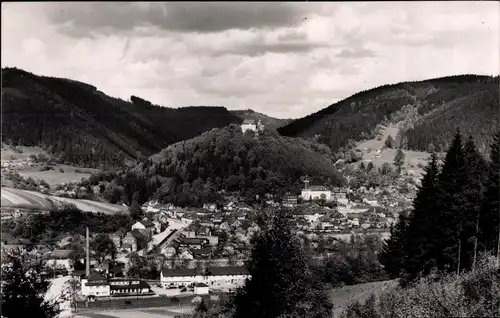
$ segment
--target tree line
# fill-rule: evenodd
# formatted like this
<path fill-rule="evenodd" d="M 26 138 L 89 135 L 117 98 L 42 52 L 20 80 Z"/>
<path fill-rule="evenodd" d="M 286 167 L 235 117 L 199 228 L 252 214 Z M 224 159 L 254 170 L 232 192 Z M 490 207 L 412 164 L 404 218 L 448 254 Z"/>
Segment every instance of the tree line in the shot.
<path fill-rule="evenodd" d="M 479 253 L 484 252 L 494 254 L 500 253 L 499 239 L 500 217 L 499 205 L 500 185 L 499 173 L 500 169 L 500 136 L 498 132 L 491 147 L 489 161 L 485 160 L 478 151 L 471 136 L 465 141 L 458 129 L 441 165 L 439 165 L 436 154 L 432 154 L 413 204 L 413 209 L 409 215 L 402 214 L 391 230 L 391 237 L 387 242 L 380 260 L 393 278 L 401 278 L 403 284 L 411 283 L 420 277 L 428 275 L 434 268 L 439 271 L 460 273 L 475 268 Z"/>

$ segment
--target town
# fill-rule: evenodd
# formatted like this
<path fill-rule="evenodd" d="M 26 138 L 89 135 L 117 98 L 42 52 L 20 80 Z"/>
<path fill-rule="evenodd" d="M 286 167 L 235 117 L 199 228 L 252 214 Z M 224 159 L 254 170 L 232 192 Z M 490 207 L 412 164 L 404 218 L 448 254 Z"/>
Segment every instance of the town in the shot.
<path fill-rule="evenodd" d="M 29 249 L 30 256 L 47 258 L 47 275 L 70 275 L 78 280 L 77 298 L 83 301 L 96 301 L 113 297 L 149 297 L 163 295 L 175 296 L 186 295 L 202 295 L 217 291 L 230 292 L 241 286 L 247 276 L 244 265 L 249 256 L 251 238 L 259 229 L 256 218 L 260 209 L 283 207 L 291 211 L 293 229 L 299 235 L 307 236 L 315 247 L 318 242 L 325 239 L 332 244 L 339 240 L 349 241 L 352 236 L 374 235 L 386 240 L 389 236 L 389 229 L 401 212 L 409 208 L 416 186 L 409 193 L 407 185 L 400 191 L 396 185 L 380 189 L 361 187 L 355 190 L 348 188 L 330 188 L 310 184 L 309 178 L 305 177 L 301 194 L 286 194 L 280 202 L 275 202 L 270 194 L 266 200 L 264 206 L 251 206 L 239 200 L 237 194 L 224 196 L 224 204 L 205 203 L 202 208 L 183 208 L 153 200 L 145 203 L 141 208 L 144 218 L 126 229 L 113 233 L 96 233 L 90 228 L 89 238 L 71 234 L 52 245 L 27 246 L 3 244 L 4 250 Z M 85 258 L 78 259 L 75 255 L 83 255 L 77 250 L 68 247 L 105 234 L 112 241 L 117 252 L 114 256 L 108 255 L 100 261 L 89 257 L 89 268 L 85 271 L 82 266 L 87 263 Z M 143 280 L 136 275 L 130 278 L 132 259 L 137 256 L 143 257 L 156 266 L 155 274 L 147 273 Z M 20 209 L 15 209 L 17 218 L 23 215 Z M 317 255 L 328 255 L 328 245 L 325 251 Z M 95 255 L 95 251 L 90 250 L 89 255 Z"/>

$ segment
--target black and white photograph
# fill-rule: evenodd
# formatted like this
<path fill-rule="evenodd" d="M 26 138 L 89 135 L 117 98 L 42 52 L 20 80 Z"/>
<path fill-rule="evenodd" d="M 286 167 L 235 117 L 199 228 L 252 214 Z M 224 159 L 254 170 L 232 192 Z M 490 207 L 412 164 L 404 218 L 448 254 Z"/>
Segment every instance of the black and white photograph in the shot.
<path fill-rule="evenodd" d="M 333 1 L 261 2 L 241 1 L 97 2 L 8 2 L 1 3 L 1 232 L 0 318 L 347 318 L 500 317 L 500 1 Z"/>

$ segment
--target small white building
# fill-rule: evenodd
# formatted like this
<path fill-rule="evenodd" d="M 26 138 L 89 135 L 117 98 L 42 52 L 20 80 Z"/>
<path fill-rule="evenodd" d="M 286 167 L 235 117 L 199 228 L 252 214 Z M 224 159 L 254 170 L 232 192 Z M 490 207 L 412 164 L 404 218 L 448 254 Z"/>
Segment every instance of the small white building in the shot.
<path fill-rule="evenodd" d="M 88 278 L 81 279 L 81 291 L 83 296 L 92 297 L 103 297 L 110 296 L 110 285 L 105 277 L 97 273 L 91 273 Z"/>
<path fill-rule="evenodd" d="M 263 131 L 264 127 L 260 119 L 256 124 L 255 120 L 249 119 L 245 119 L 241 125 L 242 134 L 243 133 L 244 133 L 248 130 L 250 130 L 254 132 L 259 132 Z"/>
<path fill-rule="evenodd" d="M 69 271 L 73 270 L 74 260 L 77 253 L 75 250 L 69 250 L 55 249 L 51 254 L 47 263 L 48 266 L 55 268 L 63 267 L 67 269 Z"/>
<path fill-rule="evenodd" d="M 331 201 L 332 199 L 332 191 L 323 186 L 310 186 L 309 184 L 309 180 L 305 180 L 304 183 L 304 188 L 301 192 L 301 198 L 304 200 L 317 200 L 322 199 L 327 201 Z"/>
<path fill-rule="evenodd" d="M 194 286 L 194 294 L 197 295 L 208 295 L 209 293 L 209 286 L 204 283 L 195 283 Z"/>
<path fill-rule="evenodd" d="M 198 283 L 203 283 L 209 286 L 211 285 L 230 284 L 241 286 L 249 276 L 247 269 L 244 267 L 210 267 L 205 270 L 189 269 L 173 269 L 163 268 L 160 274 L 160 280 L 161 284 L 164 288 L 173 287 L 185 286 Z"/>

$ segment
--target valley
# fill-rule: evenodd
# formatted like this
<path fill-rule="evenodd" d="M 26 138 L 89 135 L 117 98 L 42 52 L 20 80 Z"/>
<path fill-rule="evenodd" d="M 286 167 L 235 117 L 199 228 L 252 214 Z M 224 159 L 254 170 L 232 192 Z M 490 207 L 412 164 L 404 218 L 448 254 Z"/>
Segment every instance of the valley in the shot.
<path fill-rule="evenodd" d="M 73 275 L 74 292 L 83 308 L 88 300 L 93 304 L 78 314 L 82 317 L 121 317 L 137 315 L 176 315 L 170 305 L 180 300 L 190 310 L 197 306 L 191 299 L 207 295 L 229 295 L 251 277 L 246 264 L 253 259 L 254 241 L 281 212 L 286 210 L 287 226 L 298 249 L 307 246 L 309 259 L 316 270 L 339 314 L 353 304 L 366 301 L 370 296 L 393 291 L 398 282 L 391 265 L 384 259 L 388 246 L 398 239 L 397 229 L 411 211 L 433 152 L 437 163 L 443 164 L 450 141 L 437 141 L 418 130 L 426 125 L 422 119 L 439 122 L 445 109 L 451 109 L 455 95 L 442 97 L 445 101 L 436 108 L 428 106 L 433 93 L 459 90 L 462 85 L 483 90 L 495 79 L 481 78 L 473 85 L 469 79 L 457 78 L 410 83 L 403 92 L 399 85 L 375 89 L 349 98 L 310 117 L 294 120 L 280 120 L 251 110 L 230 111 L 225 108 L 197 107 L 181 110 L 166 110 L 136 96 L 129 102 L 117 100 L 81 83 L 29 75 L 21 80 L 16 69 L 7 71 L 10 120 L 17 118 L 36 127 L 37 134 L 29 135 L 13 124 L 7 131 L 7 142 L 2 143 L 2 172 L 1 205 L 3 250 L 12 254 L 20 248 L 34 258 L 46 260 L 46 272 L 56 277 Z M 47 106 L 55 99 L 63 98 L 63 106 L 78 118 L 76 124 L 91 125 L 94 130 L 83 130 L 82 137 L 70 126 L 55 132 L 53 122 L 37 123 L 23 115 L 40 96 Z M 88 101 L 93 101 L 131 122 L 110 125 L 104 117 L 86 116 L 97 110 L 71 98 L 70 91 Z M 471 123 L 463 129 L 472 136 L 484 135 L 484 149 L 493 141 L 493 125 L 477 119 L 474 128 Z M 453 134 L 452 126 L 434 127 L 438 136 Z M 160 127 L 161 120 L 179 121 L 167 130 Z M 101 310 L 106 301 L 116 307 L 113 312 Z M 183 127 L 188 122 L 198 128 L 188 132 Z M 28 89 L 43 86 L 41 96 Z M 423 93 L 413 91 L 415 85 L 426 87 Z M 204 125 L 196 124 L 205 116 L 210 117 Z M 95 290 L 86 288 L 87 283 L 98 286 Z M 67 143 L 78 143 L 80 148 L 73 148 Z M 63 133 L 68 139 L 57 139 Z"/>

